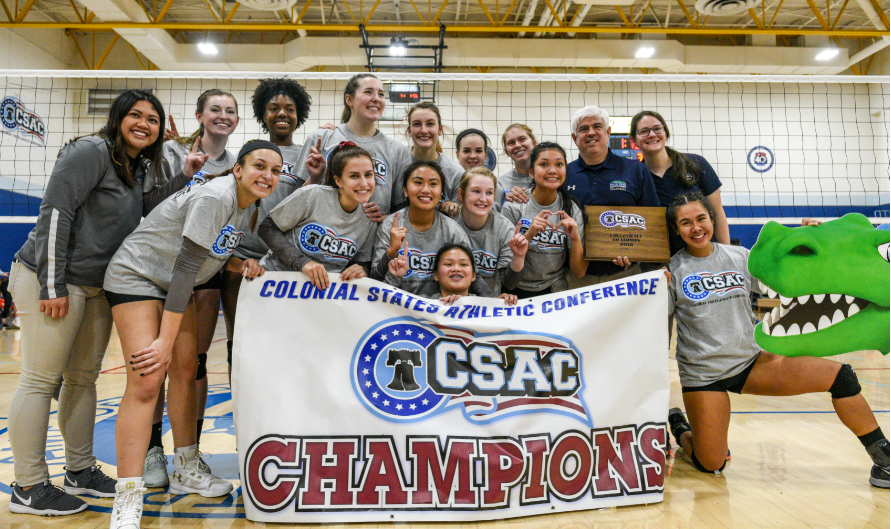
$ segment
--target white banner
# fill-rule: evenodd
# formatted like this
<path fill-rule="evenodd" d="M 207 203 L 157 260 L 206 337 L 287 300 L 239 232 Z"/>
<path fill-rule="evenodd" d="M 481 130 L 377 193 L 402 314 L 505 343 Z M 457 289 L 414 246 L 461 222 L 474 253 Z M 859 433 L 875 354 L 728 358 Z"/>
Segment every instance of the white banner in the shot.
<path fill-rule="evenodd" d="M 665 425 L 669 396 L 666 280 L 661 270 L 595 286 L 525 300 L 509 308 L 499 299 L 466 297 L 449 307 L 369 279 L 343 283 L 335 273 L 327 290 L 318 292 L 300 273 L 269 273 L 241 287 L 236 324 L 232 381 L 239 460 L 246 518 L 264 522 L 442 521 L 495 519 L 662 501 L 663 494 Z"/>

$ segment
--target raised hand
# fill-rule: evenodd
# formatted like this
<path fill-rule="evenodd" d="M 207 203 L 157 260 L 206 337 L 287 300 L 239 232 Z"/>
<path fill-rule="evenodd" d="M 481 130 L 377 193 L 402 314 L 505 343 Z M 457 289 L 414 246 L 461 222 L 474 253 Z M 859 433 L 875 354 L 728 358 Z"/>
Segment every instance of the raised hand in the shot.
<path fill-rule="evenodd" d="M 209 155 L 200 152 L 199 148 L 202 137 L 198 136 L 195 140 L 187 157 L 184 163 L 183 169 L 183 173 L 185 176 L 190 178 L 199 172 L 208 159 Z"/>
<path fill-rule="evenodd" d="M 521 233 L 521 222 L 518 222 L 513 235 L 509 242 L 510 249 L 514 256 L 521 257 L 525 256 L 528 250 L 529 243 L 524 234 Z"/>
<path fill-rule="evenodd" d="M 525 234 L 525 238 L 531 242 L 534 237 L 540 232 L 553 227 L 547 219 L 555 214 L 548 210 L 543 210 L 537 215 L 532 220 L 529 228 Z"/>
<path fill-rule="evenodd" d="M 305 165 L 311 179 L 307 183 L 315 184 L 320 182 L 321 178 L 324 174 L 326 166 L 326 162 L 325 157 L 321 154 L 322 144 L 322 138 L 319 137 L 315 146 L 311 146 L 309 155 L 306 160 Z"/>
<path fill-rule="evenodd" d="M 388 268 L 390 273 L 402 279 L 409 271 L 408 258 L 407 260 L 408 252 L 408 243 L 405 239 L 402 253 L 389 261 Z"/>
<path fill-rule="evenodd" d="M 174 119 L 172 115 L 168 116 L 168 120 L 170 128 L 165 130 L 164 137 L 164 142 L 169 140 L 178 138 L 179 134 L 176 127 Z"/>
<path fill-rule="evenodd" d="M 387 251 L 388 258 L 394 259 L 398 254 L 399 249 L 406 239 L 407 233 L 407 229 L 398 225 L 399 216 L 399 212 L 395 212 L 394 215 L 393 223 L 390 230 L 390 242 Z"/>
<path fill-rule="evenodd" d="M 575 220 L 564 211 L 560 210 L 555 214 L 560 217 L 560 220 L 555 227 L 555 229 L 562 227 L 567 236 L 573 239 L 580 237 L 578 226 Z"/>

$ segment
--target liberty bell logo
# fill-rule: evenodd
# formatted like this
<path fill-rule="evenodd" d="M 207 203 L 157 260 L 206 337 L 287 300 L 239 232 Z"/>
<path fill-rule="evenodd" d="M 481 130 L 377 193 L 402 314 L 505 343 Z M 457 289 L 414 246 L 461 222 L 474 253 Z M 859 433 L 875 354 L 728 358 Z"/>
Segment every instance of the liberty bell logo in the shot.
<path fill-rule="evenodd" d="M 392 381 L 386 387 L 396 391 L 414 391 L 420 389 L 420 387 L 415 380 L 414 373 L 414 368 L 423 366 L 421 356 L 422 351 L 417 349 L 412 350 L 408 349 L 391 349 L 388 354 L 386 365 L 388 367 L 394 367 L 394 373 Z"/>

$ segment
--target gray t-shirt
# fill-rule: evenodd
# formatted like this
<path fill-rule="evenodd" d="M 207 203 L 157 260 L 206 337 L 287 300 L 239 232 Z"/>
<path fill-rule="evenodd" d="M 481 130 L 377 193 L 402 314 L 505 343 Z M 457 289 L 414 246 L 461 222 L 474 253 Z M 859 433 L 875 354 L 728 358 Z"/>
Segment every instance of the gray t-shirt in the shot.
<path fill-rule="evenodd" d="M 443 187 L 442 200 L 454 202 L 458 203 L 457 192 L 461 179 L 465 171 L 458 163 L 441 154 L 436 162 L 442 170 L 445 175 L 445 181 Z"/>
<path fill-rule="evenodd" d="M 250 206 L 245 217 L 245 224 L 240 228 L 245 234 L 234 254 L 241 259 L 253 258 L 258 260 L 265 256 L 269 249 L 259 236 L 256 229 L 276 206 L 302 186 L 303 181 L 298 179 L 295 172 L 296 162 L 302 149 L 301 145 L 296 144 L 289 146 L 279 146 L 284 160 L 278 184 L 274 191 L 267 197 L 261 200 L 259 206 L 255 205 Z M 257 219 L 252 231 L 250 224 L 254 211 L 259 207 Z"/>
<path fill-rule="evenodd" d="M 191 148 L 175 140 L 168 140 L 163 145 L 163 158 L 162 163 L 164 176 L 168 179 L 172 178 L 182 171 Z M 227 150 L 224 150 L 224 154 L 220 158 L 215 160 L 209 159 L 205 162 L 201 169 L 193 176 L 191 181 L 188 185 L 205 181 L 205 176 L 219 174 L 233 167 L 237 161 L 236 156 Z"/>
<path fill-rule="evenodd" d="M 350 262 L 363 263 L 371 262 L 376 223 L 366 217 L 364 209 L 360 206 L 350 213 L 344 211 L 339 202 L 339 190 L 323 185 L 310 185 L 300 189 L 280 203 L 269 215 L 294 246 L 308 258 L 323 265 L 330 272 L 341 272 Z M 290 271 L 291 267 L 277 260 L 271 251 L 261 261 L 261 266 L 274 271 Z"/>
<path fill-rule="evenodd" d="M 398 225 L 406 228 L 409 254 L 408 261 L 409 271 L 402 279 L 400 288 L 411 293 L 430 298 L 439 298 L 441 292 L 438 284 L 433 278 L 435 256 L 441 247 L 448 243 L 459 243 L 471 247 L 467 236 L 457 223 L 437 210 L 432 227 L 424 232 L 417 231 L 409 221 L 409 209 L 405 208 L 399 211 Z M 386 252 L 390 242 L 390 230 L 393 224 L 394 215 L 389 215 L 379 226 L 374 247 L 374 260 L 373 273 L 375 278 L 382 279 L 386 274 L 388 258 Z M 403 249 L 398 252 L 402 255 Z"/>
<path fill-rule="evenodd" d="M 532 188 L 533 180 L 531 176 L 523 176 L 518 174 L 515 167 L 508 172 L 499 176 L 498 180 L 504 190 L 509 191 L 515 187 L 520 187 L 529 190 Z"/>
<path fill-rule="evenodd" d="M 749 250 L 743 247 L 731 246 L 715 243 L 713 254 L 699 259 L 682 250 L 673 255 L 670 263 L 671 277 L 669 292 L 669 311 L 674 313 L 677 322 L 678 334 L 676 358 L 678 362 L 681 384 L 685 387 L 699 387 L 738 374 L 754 361 L 761 349 L 754 340 L 754 319 L 750 298 L 753 282 L 747 266 Z"/>
<path fill-rule="evenodd" d="M 195 243 L 208 249 L 208 257 L 196 276 L 196 285 L 206 282 L 225 265 L 244 234 L 239 229 L 246 210 L 237 206 L 237 183 L 233 176 L 226 176 L 189 186 L 168 199 L 154 209 L 131 235 L 127 237 L 112 259 L 105 276 L 104 289 L 120 294 L 143 295 L 165 298 L 173 275 L 174 264 L 182 246 L 183 237 L 187 237 Z"/>
<path fill-rule="evenodd" d="M 571 246 L 571 242 L 562 227 L 555 229 L 545 229 L 535 236 L 529 245 L 518 287 L 524 290 L 538 292 L 551 287 L 556 292 L 566 290 L 568 286 L 565 275 L 568 255 L 568 250 Z M 564 208 L 562 198 L 559 193 L 553 203 L 546 205 L 539 205 L 532 195 L 531 190 L 526 191 L 529 201 L 523 204 L 506 202 L 503 209 L 503 215 L 516 226 L 517 221 L 521 222 L 521 232 L 526 233 L 532 221 L 541 211 L 546 210 L 556 213 Z M 580 233 L 584 233 L 584 223 L 581 210 L 577 205 L 572 204 L 572 218 L 576 221 Z M 558 215 L 553 215 L 547 220 L 553 227 L 561 220 Z"/>
<path fill-rule="evenodd" d="M 475 231 L 467 228 L 462 213 L 457 214 L 455 218 L 456 223 L 464 230 L 470 242 L 477 268 L 477 277 L 482 278 L 486 283 L 498 296 L 501 292 L 501 284 L 504 274 L 510 265 L 513 255 L 509 245 L 514 233 L 515 225 L 499 213 L 492 211 L 489 216 L 485 225 L 480 229 Z"/>
<path fill-rule="evenodd" d="M 310 179 L 305 164 L 311 148 L 316 146 L 318 139 L 322 139 L 321 155 L 326 156 L 329 151 L 344 141 L 352 141 L 369 152 L 372 156 L 376 182 L 376 186 L 371 201 L 375 203 L 385 215 L 390 213 L 391 204 L 401 202 L 403 198 L 400 179 L 403 171 L 412 163 L 411 151 L 406 146 L 378 131 L 370 139 L 357 136 L 350 131 L 346 124 L 340 124 L 334 130 L 326 129 L 319 129 L 313 132 L 306 138 L 295 168 L 296 177 L 303 182 Z"/>

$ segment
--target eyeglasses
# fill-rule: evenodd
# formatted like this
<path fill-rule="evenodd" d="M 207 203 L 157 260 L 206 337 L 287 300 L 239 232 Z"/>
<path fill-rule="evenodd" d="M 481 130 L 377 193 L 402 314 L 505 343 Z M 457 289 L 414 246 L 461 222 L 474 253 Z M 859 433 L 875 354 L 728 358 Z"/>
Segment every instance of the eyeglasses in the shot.
<path fill-rule="evenodd" d="M 637 129 L 636 136 L 640 138 L 644 138 L 648 136 L 652 132 L 658 135 L 662 134 L 666 129 L 662 126 L 654 126 L 656 127 L 649 128 Z"/>

